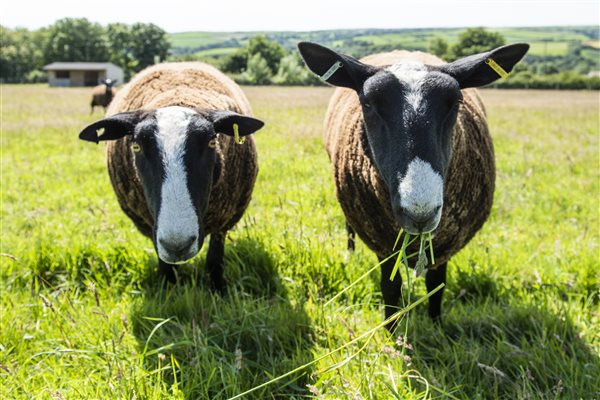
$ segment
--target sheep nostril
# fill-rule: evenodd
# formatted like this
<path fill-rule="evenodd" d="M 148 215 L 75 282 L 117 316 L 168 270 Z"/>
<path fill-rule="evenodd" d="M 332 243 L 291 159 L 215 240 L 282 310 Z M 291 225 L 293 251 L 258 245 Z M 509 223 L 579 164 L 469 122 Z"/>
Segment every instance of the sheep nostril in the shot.
<path fill-rule="evenodd" d="M 436 209 L 426 213 L 416 213 L 409 211 L 405 209 L 402 210 L 403 214 L 405 215 L 412 220 L 415 224 L 419 225 L 423 225 L 429 221 L 436 216 L 439 209 L 439 208 Z"/>
<path fill-rule="evenodd" d="M 159 239 L 159 242 L 164 249 L 170 252 L 176 253 L 180 253 L 185 251 L 189 249 L 198 238 L 198 236 L 192 236 L 182 240 L 179 239 L 175 240 L 163 239 Z"/>

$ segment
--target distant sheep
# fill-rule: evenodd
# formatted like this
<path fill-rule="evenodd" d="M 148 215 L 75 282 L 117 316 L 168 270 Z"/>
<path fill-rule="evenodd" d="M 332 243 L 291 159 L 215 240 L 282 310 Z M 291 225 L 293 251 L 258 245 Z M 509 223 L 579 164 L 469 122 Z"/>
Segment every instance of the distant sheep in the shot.
<path fill-rule="evenodd" d="M 486 120 L 483 104 L 475 89 L 465 89 L 487 84 L 499 78 L 498 74 L 489 64 L 491 59 L 508 72 L 525 55 L 529 46 L 525 44 L 510 45 L 445 64 L 439 59 L 426 53 L 399 51 L 369 56 L 360 61 L 313 43 L 304 42 L 299 44 L 300 53 L 311 70 L 333 85 L 351 89 L 337 89 L 330 101 L 325 123 L 326 148 L 332 161 L 337 196 L 347 221 L 350 248 L 354 232 L 373 250 L 381 261 L 393 254 L 395 240 L 400 228 L 411 234 L 432 232 L 434 236 L 435 264 L 429 264 L 426 276 L 426 287 L 429 292 L 446 281 L 447 261 L 470 241 L 486 220 L 491 210 L 495 181 L 494 151 Z M 381 264 L 381 288 L 385 304 L 386 319 L 395 314 L 401 293 L 402 278 L 399 273 L 390 281 L 395 257 Z M 441 289 L 429 298 L 429 315 L 435 320 L 441 320 Z"/>
<path fill-rule="evenodd" d="M 233 81 L 211 66 L 197 62 L 160 64 L 142 71 L 120 90 L 108 110 L 107 117 L 86 127 L 80 134 L 81 139 L 96 142 L 108 139 L 107 156 L 109 174 L 120 205 L 142 233 L 152 239 L 159 259 L 159 270 L 170 282 L 176 279 L 174 265 L 187 261 L 198 253 L 206 235 L 211 235 L 207 259 L 207 265 L 213 289 L 224 291 L 223 268 L 224 243 L 226 234 L 240 219 L 249 203 L 258 171 L 256 149 L 251 134 L 263 126 L 263 122 L 251 117 L 251 108 L 243 92 Z M 242 145 L 233 139 L 237 129 L 245 141 Z M 97 131 L 102 129 L 104 133 L 99 137 Z"/>
<path fill-rule="evenodd" d="M 95 86 L 92 90 L 92 94 L 91 109 L 90 114 L 94 113 L 94 107 L 99 106 L 103 107 L 105 111 L 111 102 L 113 98 L 116 93 L 116 88 L 113 87 L 117 81 L 106 78 L 101 85 Z"/>

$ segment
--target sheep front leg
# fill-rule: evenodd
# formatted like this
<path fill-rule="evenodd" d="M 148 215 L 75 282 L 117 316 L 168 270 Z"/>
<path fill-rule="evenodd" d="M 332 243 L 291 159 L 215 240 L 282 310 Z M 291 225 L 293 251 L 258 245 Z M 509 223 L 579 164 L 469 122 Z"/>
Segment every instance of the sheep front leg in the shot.
<path fill-rule="evenodd" d="M 427 293 L 438 287 L 442 283 L 446 284 L 446 276 L 447 262 L 440 265 L 435 269 L 431 269 L 427 270 L 425 279 L 426 283 Z M 429 315 L 433 321 L 440 323 L 442 322 L 441 317 L 441 306 L 442 298 L 445 286 L 429 298 L 428 309 Z"/>
<path fill-rule="evenodd" d="M 159 266 L 158 270 L 161 277 L 164 277 L 165 280 L 170 283 L 176 283 L 177 279 L 175 271 L 175 267 L 177 267 L 173 264 L 170 264 L 165 262 L 159 258 Z"/>
<path fill-rule="evenodd" d="M 385 307 L 385 318 L 386 320 L 398 311 L 398 304 L 401 296 L 402 282 L 402 278 L 399 270 L 396 274 L 393 280 L 390 280 L 391 273 L 394 267 L 396 259 L 393 257 L 381 264 L 381 289 L 383 296 Z M 385 325 L 389 332 L 393 332 L 398 321 L 394 320 Z M 380 263 L 385 257 L 379 257 Z"/>
<path fill-rule="evenodd" d="M 346 220 L 346 228 L 348 241 L 347 242 L 347 250 L 351 252 L 354 252 L 355 248 L 355 233 L 354 229 L 350 226 L 348 222 Z"/>
<path fill-rule="evenodd" d="M 224 294 L 226 290 L 226 283 L 223 277 L 224 255 L 224 245 L 226 234 L 226 232 L 219 232 L 211 234 L 206 263 L 210 281 L 211 289 L 222 294 Z"/>

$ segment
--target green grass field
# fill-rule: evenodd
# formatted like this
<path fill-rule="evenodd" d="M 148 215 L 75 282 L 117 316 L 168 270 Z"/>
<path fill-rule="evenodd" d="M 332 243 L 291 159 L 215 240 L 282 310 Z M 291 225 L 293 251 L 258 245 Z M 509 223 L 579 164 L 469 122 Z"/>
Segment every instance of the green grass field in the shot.
<path fill-rule="evenodd" d="M 371 31 L 362 35 L 361 30 L 339 30 L 315 32 L 263 32 L 269 37 L 278 41 L 290 49 L 295 48 L 295 44 L 301 40 L 309 40 L 316 41 L 329 46 L 345 46 L 343 39 L 367 42 L 375 46 L 381 45 L 394 46 L 399 49 L 413 49 L 427 50 L 430 41 L 435 37 L 441 37 L 451 45 L 457 43 L 459 34 L 465 30 L 461 28 L 427 28 L 425 29 L 401 29 L 390 31 Z M 590 39 L 583 31 L 596 31 L 596 27 L 581 26 L 579 27 L 536 27 L 498 28 L 490 27 L 489 30 L 498 32 L 504 36 L 507 43 L 526 42 L 531 45 L 528 55 L 541 56 L 566 56 L 571 43 L 589 43 Z M 219 33 L 209 32 L 183 32 L 169 34 L 169 38 L 175 50 L 179 48 L 196 48 L 208 50 L 214 47 L 221 48 L 231 48 L 231 40 L 237 40 L 241 47 L 245 45 L 249 37 L 260 33 L 226 32 Z"/>
<path fill-rule="evenodd" d="M 308 367 L 243 397 L 249 399 L 418 399 L 441 398 L 478 399 L 600 399 L 599 198 L 599 92 L 482 90 L 495 143 L 498 170 L 495 203 L 491 218 L 471 243 L 450 261 L 444 304 L 445 326 L 434 326 L 426 316 L 426 305 L 419 305 L 402 320 L 402 336 L 390 337 L 383 328 L 361 337 L 383 321 L 377 270 L 328 305 L 324 304 L 375 264 L 377 258 L 360 243 L 355 254 L 347 254 L 343 217 L 335 198 L 329 163 L 322 144 L 322 122 L 331 88 L 244 87 L 256 115 L 268 123 L 256 136 L 261 168 L 250 208 L 226 241 L 226 272 L 230 293 L 224 298 L 207 291 L 204 267 L 205 248 L 193 263 L 182 267 L 183 283 L 164 289 L 157 284 L 156 259 L 151 242 L 140 235 L 118 207 L 106 170 L 103 147 L 77 140 L 79 130 L 102 115 L 89 115 L 90 89 L 53 89 L 37 85 L 3 85 L 1 98 L 0 399 L 228 399 L 302 365 L 318 360 Z M 415 281 L 409 304 L 425 297 L 424 280 Z M 326 353 L 359 338 L 353 343 L 331 356 Z"/>

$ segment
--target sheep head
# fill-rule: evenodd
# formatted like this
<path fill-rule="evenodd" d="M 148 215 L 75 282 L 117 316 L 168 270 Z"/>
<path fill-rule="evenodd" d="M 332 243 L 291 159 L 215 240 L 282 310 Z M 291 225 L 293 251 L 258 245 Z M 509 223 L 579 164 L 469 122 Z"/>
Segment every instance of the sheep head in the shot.
<path fill-rule="evenodd" d="M 314 43 L 302 42 L 297 46 L 308 67 L 325 81 L 333 85 L 352 89 L 356 92 L 361 106 L 365 132 L 374 166 L 387 187 L 395 220 L 407 233 L 416 234 L 436 231 L 441 219 L 444 197 L 444 185 L 451 156 L 453 128 L 456 122 L 462 100 L 461 89 L 480 86 L 494 81 L 501 76 L 490 64 L 490 60 L 503 71 L 510 71 L 528 50 L 528 44 L 516 44 L 501 47 L 491 51 L 467 57 L 448 64 L 438 65 L 426 65 L 419 62 L 406 60 L 394 65 L 384 66 L 369 65 Z"/>
<path fill-rule="evenodd" d="M 212 186 L 217 179 L 221 168 L 217 155 L 217 133 L 233 136 L 237 129 L 239 136 L 252 134 L 263 126 L 263 121 L 229 111 L 215 110 L 201 110 L 176 106 L 150 110 L 142 110 L 119 113 L 100 120 L 83 129 L 79 135 L 80 139 L 93 142 L 123 139 L 131 146 L 131 153 L 143 190 L 148 209 L 154 221 L 152 238 L 159 258 L 168 264 L 182 263 L 194 257 L 202 247 L 204 238 L 203 223 Z"/>

